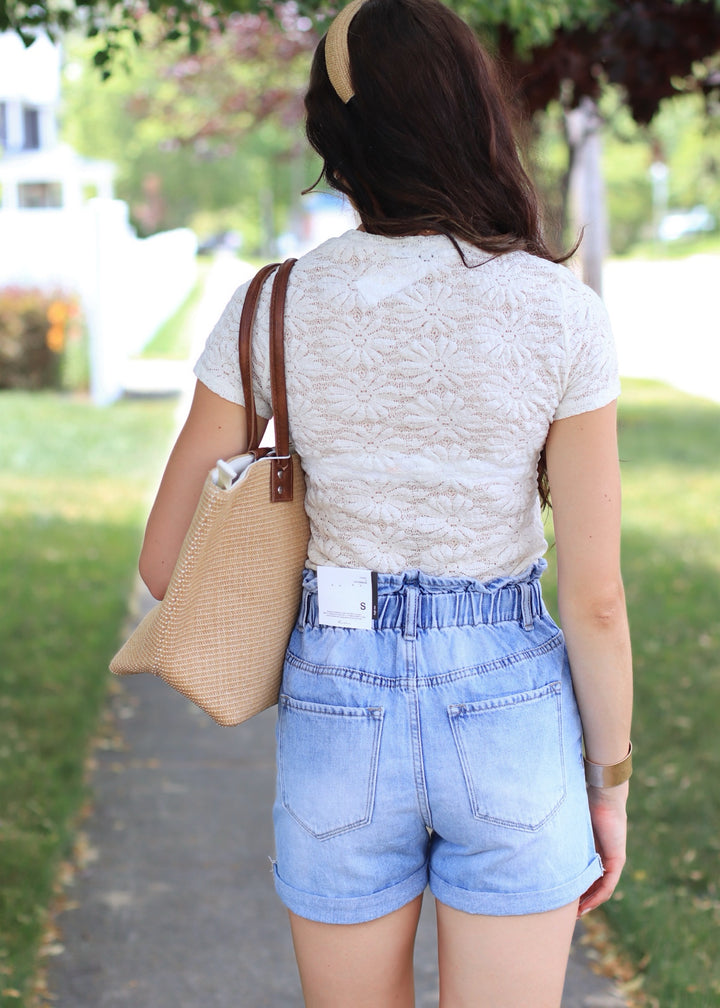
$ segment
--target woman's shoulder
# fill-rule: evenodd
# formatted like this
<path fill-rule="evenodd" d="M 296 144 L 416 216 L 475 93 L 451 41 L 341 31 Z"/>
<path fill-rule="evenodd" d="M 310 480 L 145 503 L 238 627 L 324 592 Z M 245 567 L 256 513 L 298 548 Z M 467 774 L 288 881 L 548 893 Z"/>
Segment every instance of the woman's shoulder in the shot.
<path fill-rule="evenodd" d="M 320 264 L 327 263 L 344 263 L 358 254 L 362 243 L 359 239 L 361 233 L 356 229 L 350 229 L 338 235 L 330 237 L 298 257 L 295 270 L 300 271 L 306 268 L 311 269 Z M 363 235 L 365 238 L 374 236 Z"/>
<path fill-rule="evenodd" d="M 547 260 L 523 251 L 514 251 L 499 257 L 495 260 L 498 273 L 510 287 L 514 286 L 546 302 L 554 302 L 560 312 L 581 310 L 593 313 L 604 311 L 603 303 L 598 294 L 577 275 L 572 266 Z"/>
<path fill-rule="evenodd" d="M 497 268 L 511 276 L 515 276 L 520 281 L 540 282 L 555 287 L 559 287 L 567 291 L 580 291 L 584 288 L 589 289 L 573 271 L 571 266 L 546 259 L 523 250 L 516 250 L 505 253 L 494 258 L 493 262 L 497 264 Z"/>

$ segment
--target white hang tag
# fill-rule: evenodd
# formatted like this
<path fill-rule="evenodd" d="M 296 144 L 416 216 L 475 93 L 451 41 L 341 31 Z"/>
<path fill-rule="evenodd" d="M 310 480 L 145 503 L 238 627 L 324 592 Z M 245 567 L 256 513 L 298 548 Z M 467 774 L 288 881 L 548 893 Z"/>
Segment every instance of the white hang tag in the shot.
<path fill-rule="evenodd" d="M 317 566 L 319 621 L 321 625 L 361 629 L 372 629 L 372 622 L 377 613 L 377 575 L 369 570 L 323 566 Z"/>

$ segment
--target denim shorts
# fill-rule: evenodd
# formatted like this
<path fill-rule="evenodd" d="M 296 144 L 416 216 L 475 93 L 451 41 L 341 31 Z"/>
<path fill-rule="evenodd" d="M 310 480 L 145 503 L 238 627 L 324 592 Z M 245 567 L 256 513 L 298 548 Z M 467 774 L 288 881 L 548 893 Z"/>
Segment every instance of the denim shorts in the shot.
<path fill-rule="evenodd" d="M 372 631 L 319 626 L 316 573 L 306 570 L 299 618 L 288 647 L 279 707 L 277 792 L 273 812 L 276 844 L 275 885 L 282 902 L 297 915 L 317 921 L 344 924 L 373 920 L 402 907 L 429 887 L 437 899 L 451 907 L 474 914 L 513 915 L 546 912 L 575 901 L 603 872 L 594 847 L 583 772 L 580 723 L 563 636 L 543 605 L 539 577 L 545 565 L 542 560 L 523 576 L 484 584 L 470 579 L 427 576 L 417 572 L 378 576 L 378 616 Z"/>

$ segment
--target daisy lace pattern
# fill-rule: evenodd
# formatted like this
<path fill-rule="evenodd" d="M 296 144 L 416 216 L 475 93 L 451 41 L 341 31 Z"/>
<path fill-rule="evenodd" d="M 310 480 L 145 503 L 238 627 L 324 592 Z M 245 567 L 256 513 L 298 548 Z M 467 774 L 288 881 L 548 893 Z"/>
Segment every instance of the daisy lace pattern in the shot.
<path fill-rule="evenodd" d="M 290 431 L 307 477 L 306 509 L 311 523 L 308 563 L 365 568 L 387 573 L 418 569 L 432 575 L 467 576 L 485 581 L 522 573 L 546 550 L 536 488 L 537 461 L 552 421 L 601 407 L 619 395 L 616 354 L 608 320 L 600 299 L 565 268 L 520 252 L 492 258 L 463 243 L 469 270 L 444 236 L 385 237 L 353 231 L 327 242 L 298 261 L 291 274 L 286 307 L 285 352 Z M 237 360 L 237 333 L 246 284 L 235 293 L 211 335 L 194 372 L 212 391 L 234 402 L 243 403 Z M 258 413 L 270 417 L 268 346 L 269 281 L 261 295 L 253 341 L 253 377 Z"/>

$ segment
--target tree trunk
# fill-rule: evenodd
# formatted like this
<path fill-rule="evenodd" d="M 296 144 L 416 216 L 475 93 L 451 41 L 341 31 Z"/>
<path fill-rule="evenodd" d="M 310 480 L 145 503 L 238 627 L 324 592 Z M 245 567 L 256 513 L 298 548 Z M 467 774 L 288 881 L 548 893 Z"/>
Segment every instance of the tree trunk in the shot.
<path fill-rule="evenodd" d="M 607 252 L 607 223 L 601 162 L 601 140 L 600 133 L 601 119 L 594 101 L 584 97 L 578 107 L 566 112 L 565 121 L 569 152 L 569 188 L 571 221 L 576 234 L 584 229 L 583 239 L 580 249 L 583 280 L 602 296 L 602 265 Z"/>

